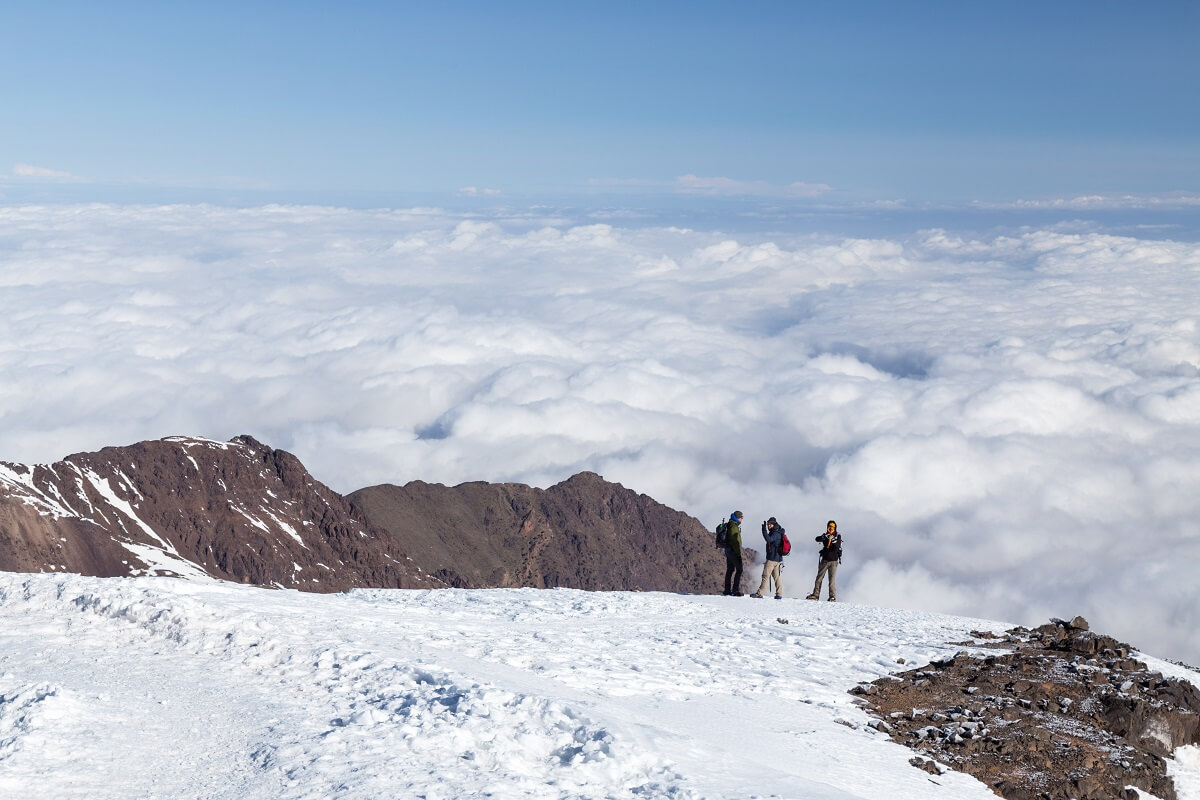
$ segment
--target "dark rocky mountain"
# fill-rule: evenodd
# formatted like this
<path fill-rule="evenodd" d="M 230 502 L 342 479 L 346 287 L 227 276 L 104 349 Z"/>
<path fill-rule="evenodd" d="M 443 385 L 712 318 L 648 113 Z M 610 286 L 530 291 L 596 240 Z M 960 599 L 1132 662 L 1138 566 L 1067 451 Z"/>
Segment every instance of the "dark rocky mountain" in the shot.
<path fill-rule="evenodd" d="M 204 575 L 251 584 L 324 592 L 353 588 L 555 586 L 591 589 L 644 589 L 708 592 L 718 589 L 724 561 L 699 521 L 587 472 L 545 491 L 522 485 L 473 483 L 452 487 L 416 482 L 403 487 L 376 487 L 355 492 L 351 502 L 314 479 L 295 456 L 242 435 L 228 442 L 177 437 L 74 455 L 54 464 L 30 466 L 0 462 L 0 571 L 61 571 L 100 576 L 160 574 Z"/>
<path fill-rule="evenodd" d="M 393 538 L 356 518 L 343 498 L 314 479 L 295 457 L 244 436 L 225 442 L 178 437 L 74 455 L 54 464 L 29 466 L 0 462 L 0 570 L 29 572 L 60 571 L 108 577 L 151 574 L 204 575 L 245 583 L 326 592 L 358 587 L 415 587 L 445 585 L 422 573 Z"/>
<path fill-rule="evenodd" d="M 1200 744 L 1200 673 L 1190 682 L 1166 677 L 1132 656 L 1130 645 L 1090 631 L 1087 621 L 1079 616 L 1069 622 L 1056 619 L 1036 629 L 1014 628 L 998 639 L 991 633 L 972 632 L 980 641 L 962 643 L 998 649 L 997 654 L 980 657 L 965 653 L 853 689 L 881 719 L 873 726 L 918 752 L 909 763 L 937 775 L 947 767 L 973 774 L 1006 800 L 1096 800 L 1114 798 L 1137 800 L 1135 787 L 1163 800 L 1177 798 L 1166 761 L 1177 747 Z"/>
<path fill-rule="evenodd" d="M 696 519 L 586 471 L 544 490 L 520 484 L 467 483 L 452 487 L 415 481 L 402 486 L 382 485 L 353 492 L 346 498 L 369 524 L 383 529 L 402 542 L 416 562 L 442 580 L 460 587 L 569 587 L 596 590 L 659 590 L 706 593 L 720 590 L 725 567 L 723 555 L 713 545 L 713 536 Z"/>

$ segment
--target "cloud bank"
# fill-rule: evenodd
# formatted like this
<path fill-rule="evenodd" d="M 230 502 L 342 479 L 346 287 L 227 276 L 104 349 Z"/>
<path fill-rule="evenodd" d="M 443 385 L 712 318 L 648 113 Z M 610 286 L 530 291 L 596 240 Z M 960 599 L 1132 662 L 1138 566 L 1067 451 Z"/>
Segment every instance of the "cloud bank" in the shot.
<path fill-rule="evenodd" d="M 777 515 L 798 544 L 787 570 L 790 594 L 804 594 L 815 567 L 808 543 L 834 517 L 847 537 L 840 592 L 846 599 L 1030 623 L 1082 613 L 1097 627 L 1159 654 L 1199 663 L 1197 564 L 1200 542 L 1200 244 L 1043 230 L 978 239 L 935 230 L 899 239 L 742 239 L 680 228 L 623 228 L 527 214 L 484 218 L 427 209 L 371 212 L 320 207 L 0 207 L 0 459 L 51 461 L 72 452 L 177 433 L 225 438 L 244 432 L 296 453 L 316 475 L 343 492 L 379 482 L 517 480 L 544 486 L 589 468 L 714 524 L 736 506 L 756 521 Z"/>

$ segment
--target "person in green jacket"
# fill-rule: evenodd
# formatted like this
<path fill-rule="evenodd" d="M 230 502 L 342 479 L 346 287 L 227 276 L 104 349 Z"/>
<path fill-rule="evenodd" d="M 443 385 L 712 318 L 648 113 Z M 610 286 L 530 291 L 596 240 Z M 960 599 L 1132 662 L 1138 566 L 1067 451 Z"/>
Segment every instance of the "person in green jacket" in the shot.
<path fill-rule="evenodd" d="M 727 596 L 744 596 L 741 589 L 743 566 L 741 528 L 740 526 L 743 519 L 742 511 L 734 511 L 731 515 L 728 525 L 726 537 L 725 551 L 727 566 L 725 577 L 723 594 Z"/>

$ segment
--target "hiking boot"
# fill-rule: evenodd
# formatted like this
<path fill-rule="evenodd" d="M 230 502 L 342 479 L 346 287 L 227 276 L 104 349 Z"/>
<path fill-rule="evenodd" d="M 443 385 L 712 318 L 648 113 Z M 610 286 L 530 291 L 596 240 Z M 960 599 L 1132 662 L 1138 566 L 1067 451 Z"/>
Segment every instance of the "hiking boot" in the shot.
<path fill-rule="evenodd" d="M 740 592 L 734 592 L 730 595 L 736 597 L 740 597 L 744 596 L 744 593 Z"/>
<path fill-rule="evenodd" d="M 781 595 L 776 595 L 774 599 L 778 600 L 782 600 L 783 599 Z"/>
<path fill-rule="evenodd" d="M 828 602 L 836 602 L 836 599 L 832 597 L 830 597 L 829 599 L 828 597 Z"/>
<path fill-rule="evenodd" d="M 728 590 L 724 590 L 722 593 L 723 596 L 727 596 L 731 595 L 731 592 Z"/>
<path fill-rule="evenodd" d="M 807 600 L 819 600 L 819 597 L 815 595 L 811 594 L 807 596 L 806 597 Z"/>
<path fill-rule="evenodd" d="M 762 599 L 763 596 L 759 593 L 755 593 L 751 594 L 750 597 L 760 599 Z"/>

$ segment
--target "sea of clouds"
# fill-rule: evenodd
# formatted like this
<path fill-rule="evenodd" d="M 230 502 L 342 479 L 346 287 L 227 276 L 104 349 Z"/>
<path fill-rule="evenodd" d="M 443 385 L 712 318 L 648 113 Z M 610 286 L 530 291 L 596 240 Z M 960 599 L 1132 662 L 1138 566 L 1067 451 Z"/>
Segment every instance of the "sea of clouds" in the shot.
<path fill-rule="evenodd" d="M 0 206 L 0 460 L 54 461 L 69 453 L 175 434 L 228 438 L 243 432 L 298 455 L 317 477 L 341 492 L 383 482 L 521 481 L 546 486 L 587 468 L 698 517 L 711 527 L 736 507 L 747 513 L 751 545 L 761 519 L 777 516 L 797 546 L 788 563 L 789 594 L 806 594 L 815 566 L 813 537 L 836 518 L 847 541 L 839 588 L 842 599 L 1037 624 L 1052 616 L 1086 615 L 1096 627 L 1159 655 L 1200 662 L 1200 588 L 1200 244 L 1053 226 L 969 237 L 935 229 L 887 238 L 741 235 L 626 221 L 610 224 L 549 212 L 361 211 L 329 207 Z"/>

